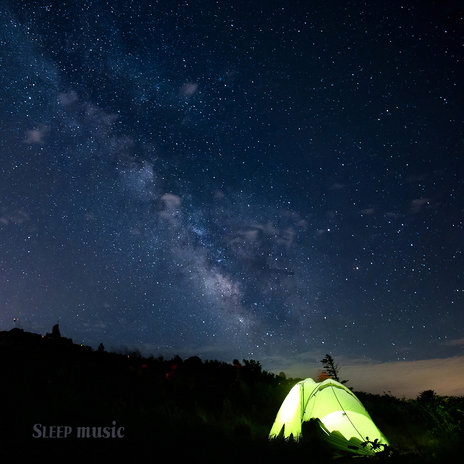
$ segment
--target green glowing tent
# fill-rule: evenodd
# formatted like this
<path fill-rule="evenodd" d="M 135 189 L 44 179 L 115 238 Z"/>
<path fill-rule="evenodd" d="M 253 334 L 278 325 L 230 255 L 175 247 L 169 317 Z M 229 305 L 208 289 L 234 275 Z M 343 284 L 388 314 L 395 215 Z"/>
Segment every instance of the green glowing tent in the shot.
<path fill-rule="evenodd" d="M 291 438 L 295 441 L 299 441 L 302 436 L 302 424 L 313 419 L 317 424 L 317 433 L 330 447 L 343 452 L 365 455 L 371 455 L 383 450 L 388 441 L 376 426 L 358 398 L 344 385 L 331 379 L 318 383 L 310 378 L 297 383 L 291 390 L 281 405 L 269 435 L 270 440 L 281 436 L 287 440 Z"/>

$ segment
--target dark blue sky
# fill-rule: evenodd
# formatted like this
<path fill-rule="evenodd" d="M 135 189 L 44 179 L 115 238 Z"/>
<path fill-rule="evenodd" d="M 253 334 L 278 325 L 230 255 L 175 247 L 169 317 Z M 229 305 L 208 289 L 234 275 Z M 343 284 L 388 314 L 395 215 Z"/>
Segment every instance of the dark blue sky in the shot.
<path fill-rule="evenodd" d="M 92 346 L 139 349 L 146 354 L 258 359 L 271 370 L 284 359 L 316 359 L 327 352 L 350 359 L 371 359 L 377 362 L 412 361 L 461 355 L 464 337 L 463 287 L 463 83 L 463 2 L 297 1 L 200 2 L 56 1 L 6 2 L 1 11 L 1 169 L 0 238 L 1 286 L 0 327 L 8 331 L 17 317 L 23 329 L 45 333 L 59 320 L 63 335 Z"/>

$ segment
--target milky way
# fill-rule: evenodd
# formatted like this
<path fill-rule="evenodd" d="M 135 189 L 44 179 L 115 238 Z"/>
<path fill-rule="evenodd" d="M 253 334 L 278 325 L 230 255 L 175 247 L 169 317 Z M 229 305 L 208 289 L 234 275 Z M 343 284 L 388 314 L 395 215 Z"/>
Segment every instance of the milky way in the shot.
<path fill-rule="evenodd" d="M 62 332 L 76 342 L 122 350 L 140 349 L 144 354 L 258 359 L 272 365 L 272 358 L 332 352 L 355 358 L 371 357 L 383 361 L 457 355 L 464 338 L 462 303 L 463 185 L 462 152 L 463 92 L 460 74 L 462 63 L 462 11 L 456 4 L 426 8 L 411 2 L 390 6 L 380 2 L 217 2 L 205 0 L 196 2 L 86 2 L 6 2 L 1 14 L 2 106 L 1 120 L 2 178 L 0 211 L 2 304 L 0 310 L 2 331 L 17 325 L 44 334 L 59 320 Z"/>

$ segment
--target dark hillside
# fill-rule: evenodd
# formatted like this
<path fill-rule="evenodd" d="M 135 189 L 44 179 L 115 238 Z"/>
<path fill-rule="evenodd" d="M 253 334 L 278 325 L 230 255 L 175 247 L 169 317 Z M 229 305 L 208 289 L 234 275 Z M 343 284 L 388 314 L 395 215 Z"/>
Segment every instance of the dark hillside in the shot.
<path fill-rule="evenodd" d="M 215 361 L 201 361 L 197 356 L 185 360 L 121 355 L 74 344 L 68 339 L 41 336 L 14 329 L 9 332 L 0 332 L 0 367 L 2 375 L 0 390 L 3 401 L 0 426 L 5 462 L 23 462 L 46 455 L 48 462 L 97 462 L 104 459 L 108 462 L 124 462 L 135 459 L 166 460 L 177 463 L 199 458 L 203 462 L 276 462 L 305 458 L 307 462 L 330 462 L 330 454 L 312 440 L 300 443 L 268 443 L 267 436 L 283 399 L 296 381 L 276 376 L 263 370 L 259 362 L 251 360 L 232 364 Z M 419 401 L 403 401 L 388 395 L 383 396 L 357 393 L 379 427 L 387 435 L 395 455 L 388 462 L 436 462 L 456 456 L 461 449 L 464 405 L 462 398 L 445 398 L 424 393 Z"/>
<path fill-rule="evenodd" d="M 149 457 L 169 451 L 174 456 L 208 453 L 223 452 L 227 448 L 239 450 L 248 441 L 265 439 L 276 412 L 289 389 L 288 382 L 264 371 L 257 361 L 245 361 L 238 366 L 216 361 L 202 362 L 197 356 L 183 361 L 177 357 L 171 360 L 137 357 L 92 350 L 88 347 L 73 344 L 64 339 L 48 339 L 16 329 L 9 332 L 0 332 L 0 368 L 2 373 L 1 396 L 4 400 L 0 432 L 11 453 L 23 456 L 36 456 L 45 453 L 49 456 L 84 457 L 95 452 L 118 457 L 127 453 L 131 456 Z M 78 427 L 90 427 L 97 437 L 77 438 Z M 112 433 L 114 426 L 122 436 L 104 438 L 105 432 Z"/>

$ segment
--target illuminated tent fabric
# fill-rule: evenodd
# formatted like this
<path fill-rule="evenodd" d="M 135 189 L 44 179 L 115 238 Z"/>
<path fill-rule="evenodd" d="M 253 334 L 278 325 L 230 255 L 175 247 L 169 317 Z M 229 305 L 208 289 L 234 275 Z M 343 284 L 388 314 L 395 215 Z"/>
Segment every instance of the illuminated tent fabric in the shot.
<path fill-rule="evenodd" d="M 333 448 L 350 453 L 371 455 L 384 449 L 383 445 L 375 448 L 372 443 L 388 445 L 388 441 L 376 426 L 358 398 L 345 386 L 331 379 L 318 383 L 309 378 L 297 383 L 291 390 L 281 405 L 269 435 L 270 439 L 282 436 L 288 441 L 291 437 L 298 442 L 302 436 L 302 424 L 313 419 L 317 420 L 319 435 Z M 361 445 L 369 441 L 366 445 Z"/>

